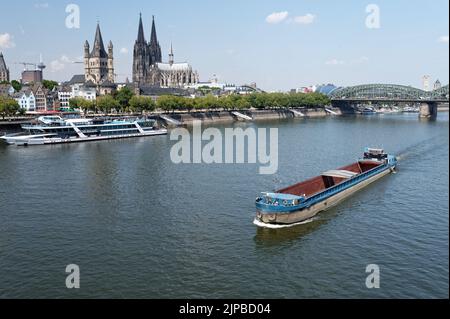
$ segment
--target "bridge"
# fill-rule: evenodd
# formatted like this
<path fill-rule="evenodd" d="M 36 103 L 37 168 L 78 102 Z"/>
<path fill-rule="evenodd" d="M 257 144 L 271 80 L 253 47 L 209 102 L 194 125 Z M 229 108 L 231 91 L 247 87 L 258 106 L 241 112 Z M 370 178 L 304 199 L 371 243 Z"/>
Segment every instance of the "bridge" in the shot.
<path fill-rule="evenodd" d="M 408 86 L 389 84 L 367 84 L 333 90 L 330 95 L 333 106 L 353 106 L 357 104 L 370 103 L 409 103 L 420 104 L 420 117 L 436 117 L 438 104 L 449 102 L 449 85 L 443 87 L 439 89 L 430 92 Z"/>

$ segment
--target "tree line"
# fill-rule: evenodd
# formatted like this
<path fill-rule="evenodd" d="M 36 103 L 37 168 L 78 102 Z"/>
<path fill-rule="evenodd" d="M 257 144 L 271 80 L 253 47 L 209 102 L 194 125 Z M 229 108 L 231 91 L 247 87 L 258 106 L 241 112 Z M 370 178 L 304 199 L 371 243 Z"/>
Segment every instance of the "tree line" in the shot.
<path fill-rule="evenodd" d="M 247 95 L 241 95 L 235 94 L 217 97 L 213 95 L 207 95 L 203 97 L 192 98 L 179 96 L 167 95 L 159 97 L 156 102 L 151 97 L 136 96 L 129 88 L 125 87 L 111 95 L 99 96 L 96 101 L 89 101 L 82 98 L 74 98 L 69 101 L 71 109 L 80 109 L 86 112 L 99 112 L 110 113 L 113 109 L 117 112 L 130 112 L 135 113 L 152 112 L 158 109 L 166 112 L 202 110 L 233 110 L 260 109 L 303 108 L 318 108 L 326 106 L 331 103 L 330 99 L 325 95 L 318 93 L 303 94 L 301 93 L 255 93 Z"/>

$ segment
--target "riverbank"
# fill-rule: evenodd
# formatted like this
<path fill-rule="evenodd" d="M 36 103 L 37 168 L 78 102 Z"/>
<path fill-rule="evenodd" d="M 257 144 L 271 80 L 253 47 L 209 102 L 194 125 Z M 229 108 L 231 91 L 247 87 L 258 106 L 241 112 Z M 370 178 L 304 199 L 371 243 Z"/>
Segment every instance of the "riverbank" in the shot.
<path fill-rule="evenodd" d="M 291 109 L 255 110 L 237 111 L 241 114 L 250 118 L 254 121 L 265 120 L 274 120 L 298 118 L 318 118 L 330 116 L 337 116 L 345 114 L 338 108 L 333 108 L 328 111 L 324 108 L 319 108 L 317 109 Z M 190 125 L 195 121 L 200 121 L 204 123 L 218 123 L 240 121 L 246 121 L 233 111 L 210 111 L 208 112 L 171 113 L 166 115 L 178 122 L 179 122 L 185 125 Z"/>
<path fill-rule="evenodd" d="M 195 121 L 200 121 L 204 123 L 219 123 L 232 122 L 242 120 L 235 112 L 222 110 L 223 111 L 197 111 L 193 112 L 181 111 L 170 113 L 163 113 L 157 112 L 146 115 L 156 120 L 163 121 L 166 125 L 170 126 L 175 124 L 161 118 L 161 114 L 167 116 L 183 125 L 191 125 Z M 344 113 L 338 108 L 330 108 L 328 113 L 325 108 L 309 109 L 298 108 L 300 109 L 283 109 L 261 110 L 247 110 L 239 111 L 239 113 L 249 117 L 254 121 L 263 120 L 275 120 L 293 118 L 318 118 L 333 115 L 341 115 Z M 7 133 L 21 132 L 21 125 L 29 123 L 35 118 L 32 117 L 17 119 L 0 121 L 0 136 Z M 98 117 L 111 117 L 109 118 L 128 116 L 141 116 L 141 114 L 129 114 L 125 115 L 117 114 L 104 115 L 100 114 L 98 115 L 90 115 L 89 118 Z"/>
<path fill-rule="evenodd" d="M 356 115 L 355 110 L 351 108 L 317 108 L 313 109 L 299 108 L 294 109 L 246 110 L 238 111 L 242 115 L 249 117 L 254 121 L 287 119 L 298 118 L 306 119 L 311 118 L 324 118 L 330 116 Z M 200 121 L 203 123 L 222 123 L 240 121 L 246 121 L 239 117 L 235 112 L 226 110 L 210 111 L 203 110 L 201 111 L 177 111 L 170 113 L 156 112 L 148 114 L 146 116 L 162 122 L 166 125 L 173 126 L 174 124 L 161 118 L 161 114 L 167 116 L 183 125 L 191 125 L 195 121 Z M 30 123 L 35 118 L 30 116 L 28 117 L 16 118 L 12 119 L 0 120 L 0 136 L 21 131 L 21 125 Z M 90 114 L 89 118 L 99 117 L 120 118 L 127 116 L 142 116 L 142 114 Z M 439 106 L 438 112 L 449 112 L 449 107 L 447 103 Z"/>

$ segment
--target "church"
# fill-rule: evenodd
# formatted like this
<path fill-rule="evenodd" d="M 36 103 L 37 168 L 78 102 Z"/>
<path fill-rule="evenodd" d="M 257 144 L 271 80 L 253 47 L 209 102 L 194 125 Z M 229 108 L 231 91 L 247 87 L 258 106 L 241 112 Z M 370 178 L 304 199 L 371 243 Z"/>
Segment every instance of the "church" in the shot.
<path fill-rule="evenodd" d="M 154 16 L 153 18 L 150 42 L 145 41 L 144 29 L 141 15 L 139 20 L 138 35 L 134 48 L 133 69 L 133 83 L 138 86 L 155 86 L 165 88 L 182 88 L 199 82 L 199 74 L 187 63 L 175 63 L 173 48 L 171 45 L 168 62 L 164 63 L 162 60 L 162 51 L 157 36 L 155 21 Z"/>
<path fill-rule="evenodd" d="M 114 91 L 116 87 L 114 83 L 115 81 L 114 65 L 113 46 L 112 41 L 109 42 L 107 52 L 105 48 L 99 23 L 97 26 L 94 43 L 91 52 L 89 43 L 87 40 L 84 47 L 85 83 L 86 86 L 95 87 L 100 95 L 110 94 Z"/>

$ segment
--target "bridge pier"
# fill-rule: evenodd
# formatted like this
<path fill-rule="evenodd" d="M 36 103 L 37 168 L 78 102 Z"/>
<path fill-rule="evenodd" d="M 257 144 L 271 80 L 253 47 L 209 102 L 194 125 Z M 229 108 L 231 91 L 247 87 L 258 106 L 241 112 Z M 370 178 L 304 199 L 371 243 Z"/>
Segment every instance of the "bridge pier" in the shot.
<path fill-rule="evenodd" d="M 437 103 L 433 102 L 423 102 L 425 103 L 421 103 L 420 108 L 419 117 L 423 119 L 437 119 L 438 107 Z"/>

